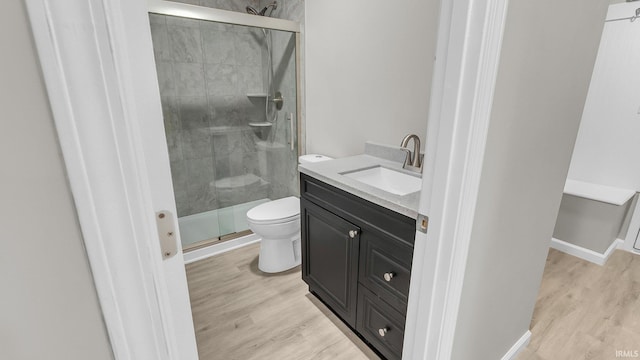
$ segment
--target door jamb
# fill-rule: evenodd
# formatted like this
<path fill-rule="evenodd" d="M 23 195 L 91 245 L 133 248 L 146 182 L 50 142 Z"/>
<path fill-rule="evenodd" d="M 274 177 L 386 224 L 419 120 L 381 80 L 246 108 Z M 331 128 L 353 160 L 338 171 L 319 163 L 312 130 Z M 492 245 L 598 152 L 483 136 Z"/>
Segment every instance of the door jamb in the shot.
<path fill-rule="evenodd" d="M 446 360 L 451 358 L 468 252 L 479 189 L 486 142 L 507 14 L 508 0 L 453 0 L 442 2 L 427 132 L 425 163 L 419 213 L 429 216 L 429 227 L 427 233 L 416 232 L 413 266 L 409 297 L 403 359 Z"/>
<path fill-rule="evenodd" d="M 198 359 L 193 329 L 183 325 L 192 319 L 176 324 L 172 317 L 185 311 L 173 302 L 167 287 L 168 281 L 175 281 L 175 274 L 164 273 L 167 266 L 181 265 L 184 277 L 184 267 L 181 251 L 171 259 L 162 260 L 155 219 L 155 210 L 147 172 L 142 139 L 146 130 L 140 125 L 150 115 L 149 108 L 154 108 L 153 118 L 162 118 L 159 94 L 151 94 L 141 104 L 131 75 L 133 71 L 129 57 L 133 57 L 127 29 L 140 27 L 146 17 L 148 30 L 147 8 L 145 1 L 109 0 L 27 0 L 26 4 L 37 50 L 89 261 L 105 324 L 115 359 L 143 359 Z M 136 39 L 147 35 L 150 48 L 150 30 L 133 35 Z M 188 292 L 185 297 L 179 305 L 188 307 Z M 175 213 L 176 208 L 164 208 Z"/>

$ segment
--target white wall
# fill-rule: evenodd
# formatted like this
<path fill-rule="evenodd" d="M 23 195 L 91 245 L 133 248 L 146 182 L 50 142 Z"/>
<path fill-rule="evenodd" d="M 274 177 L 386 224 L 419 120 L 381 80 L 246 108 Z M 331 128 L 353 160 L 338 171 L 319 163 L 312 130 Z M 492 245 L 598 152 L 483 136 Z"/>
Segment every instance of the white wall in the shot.
<path fill-rule="evenodd" d="M 640 23 L 632 22 L 628 20 L 609 21 L 605 24 L 603 34 L 575 147 L 568 176 L 572 179 L 640 191 L 640 166 L 636 165 L 639 159 L 640 149 L 640 82 L 636 81 L 640 76 L 640 49 L 637 45 L 637 40 L 640 35 Z M 632 16 L 640 5 L 636 3 L 625 3 L 611 6 L 612 19 L 618 19 L 622 16 Z"/>
<path fill-rule="evenodd" d="M 415 133 L 424 141 L 426 127 L 439 5 L 437 0 L 416 1 L 404 0 L 393 1 L 383 0 L 324 0 L 320 1 L 306 1 L 306 24 L 305 28 L 306 46 L 306 136 L 307 152 L 339 157 L 363 153 L 365 141 L 369 140 L 384 144 L 399 145 L 405 134 Z"/>
<path fill-rule="evenodd" d="M 529 328 L 566 177 L 601 33 L 608 0 L 585 1 L 579 0 L 542 0 L 538 1 L 510 1 L 479 193 L 472 234 L 454 343 L 453 359 L 500 359 Z"/>
<path fill-rule="evenodd" d="M 0 192 L 0 219 L 3 249 L 0 253 L 0 358 L 13 360 L 32 359 L 64 360 L 107 359 L 113 358 L 97 298 L 63 164 L 44 86 L 37 61 L 23 1 L 11 1 L 3 4 L 3 10 L 0 14 L 0 44 L 4 50 L 0 63 L 4 71 L 0 87 L 0 104 L 2 123 L 0 134 L 0 159 L 2 178 Z"/>

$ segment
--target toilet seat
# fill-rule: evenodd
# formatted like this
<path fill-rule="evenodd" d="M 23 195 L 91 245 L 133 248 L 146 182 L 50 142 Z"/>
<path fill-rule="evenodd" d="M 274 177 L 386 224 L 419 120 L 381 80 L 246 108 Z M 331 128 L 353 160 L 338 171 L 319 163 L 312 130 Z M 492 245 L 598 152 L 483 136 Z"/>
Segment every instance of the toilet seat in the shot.
<path fill-rule="evenodd" d="M 293 196 L 271 201 L 257 206 L 247 212 L 247 220 L 256 224 L 277 224 L 297 220 L 300 214 L 300 208 L 299 199 Z"/>

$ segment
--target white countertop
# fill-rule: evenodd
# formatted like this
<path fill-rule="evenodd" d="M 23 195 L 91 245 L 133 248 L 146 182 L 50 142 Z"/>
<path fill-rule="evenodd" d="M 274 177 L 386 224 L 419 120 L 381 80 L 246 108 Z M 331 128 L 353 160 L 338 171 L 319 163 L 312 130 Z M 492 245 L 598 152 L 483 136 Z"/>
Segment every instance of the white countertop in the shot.
<path fill-rule="evenodd" d="M 314 163 L 299 165 L 299 171 L 335 187 L 376 204 L 384 207 L 411 218 L 416 219 L 419 199 L 419 191 L 402 196 L 390 193 L 340 174 L 347 172 L 370 167 L 381 166 L 395 170 L 410 173 L 406 170 L 402 169 L 402 164 L 398 162 L 384 159 L 379 157 L 364 154 L 349 157 Z"/>

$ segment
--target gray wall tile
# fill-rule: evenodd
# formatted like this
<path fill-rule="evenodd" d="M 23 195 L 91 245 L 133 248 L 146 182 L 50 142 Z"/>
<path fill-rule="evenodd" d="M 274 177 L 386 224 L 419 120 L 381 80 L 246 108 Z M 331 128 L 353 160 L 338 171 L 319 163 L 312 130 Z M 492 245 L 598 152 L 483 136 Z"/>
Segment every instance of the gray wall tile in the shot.
<path fill-rule="evenodd" d="M 189 159 L 185 160 L 187 175 L 188 176 L 187 181 L 189 186 L 204 185 L 210 186 L 209 185 L 212 180 L 214 176 L 213 159 L 212 157 L 204 157 L 206 158 Z"/>
<path fill-rule="evenodd" d="M 201 0 L 169 0 L 169 1 L 181 3 L 196 5 L 201 5 Z"/>
<path fill-rule="evenodd" d="M 206 96 L 205 87 L 205 83 L 203 75 L 203 65 L 199 63 L 175 63 L 173 66 L 175 82 L 175 92 L 177 96 Z"/>
<path fill-rule="evenodd" d="M 180 132 L 182 126 L 180 120 L 179 111 L 179 107 L 176 99 L 172 96 L 162 96 L 161 99 L 163 114 L 164 125 L 166 134 L 169 135 L 175 132 Z"/>
<path fill-rule="evenodd" d="M 199 28 L 194 28 L 182 26 L 168 26 L 167 30 L 172 60 L 177 62 L 202 63 L 202 51 L 200 31 Z"/>
<path fill-rule="evenodd" d="M 178 161 L 183 160 L 182 147 L 182 139 L 180 131 L 174 131 L 166 134 L 166 138 L 170 161 Z"/>
<path fill-rule="evenodd" d="M 263 72 L 260 66 L 248 66 L 239 65 L 237 68 L 237 73 L 238 79 L 237 84 L 238 94 L 258 93 L 262 93 L 266 90 L 263 84 Z"/>
<path fill-rule="evenodd" d="M 202 128 L 209 128 L 209 110 L 206 96 L 183 96 L 179 98 L 178 96 L 180 109 L 180 117 L 183 130 L 188 130 Z"/>
<path fill-rule="evenodd" d="M 149 13 L 149 20 L 151 25 L 166 25 L 166 16 L 157 14 Z M 154 27 L 152 26 L 151 28 L 153 29 Z"/>
<path fill-rule="evenodd" d="M 211 120 L 211 124 L 213 127 L 218 126 L 231 126 L 238 122 L 240 115 L 240 110 L 237 105 L 238 103 L 238 96 L 234 95 L 226 95 L 224 96 L 209 96 L 208 101 Z"/>
<path fill-rule="evenodd" d="M 171 61 L 171 54 L 168 37 L 167 28 L 166 24 L 164 22 L 156 21 L 152 21 L 150 25 L 151 29 L 153 46 L 154 50 L 154 55 L 156 62 L 161 61 Z"/>
<path fill-rule="evenodd" d="M 231 65 L 235 64 L 235 46 L 236 34 L 232 32 L 222 31 L 219 29 L 205 28 L 201 29 L 202 33 L 204 52 L 204 60 L 206 63 L 227 64 Z"/>
<path fill-rule="evenodd" d="M 207 93 L 209 96 L 216 95 L 231 95 L 237 93 L 237 87 L 238 75 L 236 71 L 236 67 L 234 65 L 222 64 L 205 64 L 205 70 Z"/>
<path fill-rule="evenodd" d="M 157 71 L 159 86 L 160 93 L 163 97 L 175 95 L 175 81 L 173 71 L 173 63 L 169 62 L 156 62 Z"/>
<path fill-rule="evenodd" d="M 208 132 L 203 129 L 193 129 L 191 130 L 184 130 L 182 133 L 182 150 L 184 159 L 195 159 L 209 157 L 211 156 L 211 137 Z"/>
<path fill-rule="evenodd" d="M 249 33 L 243 34 L 241 33 L 237 35 L 237 39 L 235 43 L 235 49 L 236 63 L 242 65 L 257 66 L 261 66 L 262 62 L 262 56 L 261 45 L 263 41 L 262 34 Z"/>

